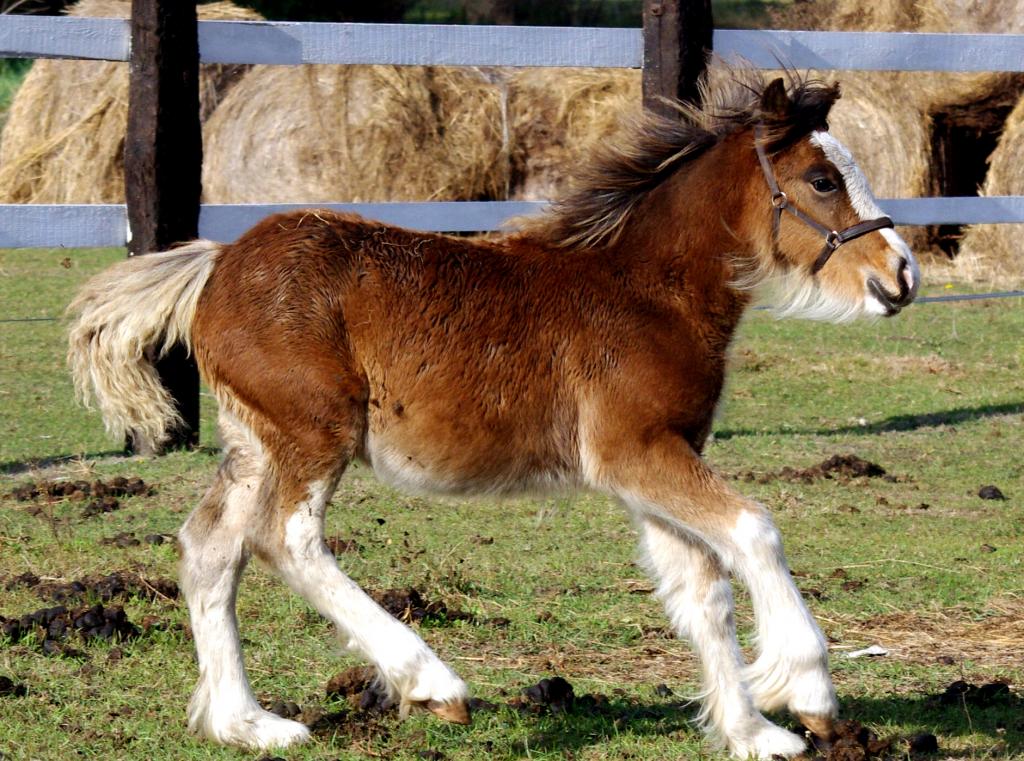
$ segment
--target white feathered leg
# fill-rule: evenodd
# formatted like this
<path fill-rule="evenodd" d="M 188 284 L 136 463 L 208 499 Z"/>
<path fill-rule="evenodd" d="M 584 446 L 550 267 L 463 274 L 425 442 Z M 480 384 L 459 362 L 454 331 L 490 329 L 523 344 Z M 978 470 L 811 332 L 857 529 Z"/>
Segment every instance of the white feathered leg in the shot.
<path fill-rule="evenodd" d="M 699 657 L 703 673 L 703 705 L 700 717 L 708 733 L 738 757 L 770 758 L 775 755 L 792 756 L 802 752 L 806 746 L 802 738 L 771 723 L 760 714 L 744 680 L 744 662 L 736 640 L 733 599 L 729 579 L 720 561 L 707 545 L 653 519 L 648 518 L 641 521 L 643 559 L 658 582 L 658 593 L 678 634 L 690 641 Z"/>
<path fill-rule="evenodd" d="M 377 666 L 382 680 L 393 696 L 400 699 L 403 713 L 414 705 L 422 705 L 445 719 L 462 723 L 469 721 L 465 705 L 467 686 L 441 661 L 418 635 L 383 609 L 342 571 L 324 542 L 323 523 L 325 507 L 334 485 L 315 483 L 309 486 L 309 497 L 287 518 L 282 546 L 268 560 L 294 591 L 303 596 L 323 615 L 334 623 L 350 648 L 361 654 Z"/>
<path fill-rule="evenodd" d="M 309 730 L 301 723 L 281 718 L 261 708 L 251 690 L 243 663 L 235 610 L 235 603 L 239 580 L 247 559 L 243 543 L 247 524 L 251 521 L 259 479 L 260 462 L 252 453 L 237 450 L 228 454 L 213 485 L 180 532 L 180 579 L 189 610 L 199 669 L 199 679 L 189 705 L 189 729 L 222 743 L 260 750 L 283 747 L 309 739 Z"/>
<path fill-rule="evenodd" d="M 757 505 L 740 514 L 731 533 L 735 570 L 750 593 L 756 619 L 758 658 L 744 672 L 757 706 L 765 711 L 786 707 L 816 733 L 828 735 L 831 721 L 837 715 L 837 703 L 828 667 L 827 643 L 793 581 L 785 559 L 780 535 L 767 512 Z"/>

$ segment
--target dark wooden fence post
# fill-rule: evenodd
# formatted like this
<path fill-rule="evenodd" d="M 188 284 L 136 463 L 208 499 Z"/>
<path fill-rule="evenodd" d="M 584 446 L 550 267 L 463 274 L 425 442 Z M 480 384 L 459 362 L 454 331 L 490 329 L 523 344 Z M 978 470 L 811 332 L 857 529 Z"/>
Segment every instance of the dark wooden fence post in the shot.
<path fill-rule="evenodd" d="M 129 255 L 143 255 L 197 237 L 201 183 L 202 145 L 199 112 L 199 56 L 196 5 L 195 0 L 132 0 L 129 109 L 125 148 L 125 186 L 130 233 Z M 199 377 L 195 362 L 179 345 L 157 364 L 162 381 L 176 402 L 185 424 L 168 442 L 169 447 L 194 446 L 198 441 L 199 419 Z M 128 447 L 137 452 L 139 448 L 129 440 Z"/>
<path fill-rule="evenodd" d="M 664 97 L 695 102 L 699 100 L 698 81 L 706 68 L 707 58 L 712 48 L 712 21 L 711 0 L 644 0 L 643 11 L 644 52 L 642 84 L 644 108 L 671 117 L 674 110 L 659 99 Z"/>

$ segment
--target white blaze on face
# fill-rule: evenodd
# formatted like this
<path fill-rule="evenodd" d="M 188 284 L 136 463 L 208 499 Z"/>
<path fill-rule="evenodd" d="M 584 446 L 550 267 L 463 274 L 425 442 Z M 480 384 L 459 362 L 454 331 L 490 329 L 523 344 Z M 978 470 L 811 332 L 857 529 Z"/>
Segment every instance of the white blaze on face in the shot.
<path fill-rule="evenodd" d="M 851 205 L 862 221 L 872 220 L 886 215 L 878 205 L 862 171 L 847 148 L 827 131 L 815 131 L 810 137 L 811 143 L 821 148 L 827 158 L 839 171 L 843 178 Z M 901 258 L 908 262 L 907 280 L 912 292 L 916 290 L 920 281 L 920 272 L 918 262 L 903 239 L 893 229 L 883 229 L 879 231 L 887 241 L 893 254 L 892 260 L 895 264 Z M 869 294 L 867 310 L 886 315 L 886 308 Z"/>

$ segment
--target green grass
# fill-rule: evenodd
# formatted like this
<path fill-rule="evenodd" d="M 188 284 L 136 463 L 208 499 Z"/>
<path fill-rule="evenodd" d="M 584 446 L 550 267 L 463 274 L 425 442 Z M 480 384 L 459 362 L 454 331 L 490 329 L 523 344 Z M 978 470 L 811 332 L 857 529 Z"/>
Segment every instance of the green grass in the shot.
<path fill-rule="evenodd" d="M 6 114 L 14 96 L 31 66 L 31 61 L 27 59 L 0 59 L 0 128 L 6 121 Z"/>
<path fill-rule="evenodd" d="M 734 370 L 706 457 L 742 491 L 770 505 L 785 536 L 791 565 L 834 649 L 833 670 L 845 714 L 866 723 L 883 736 L 935 731 L 944 756 L 1024 759 L 1024 726 L 1019 708 L 938 707 L 927 699 L 954 680 L 1020 682 L 1024 674 L 1024 347 L 1024 302 L 917 305 L 895 320 L 839 327 L 750 315 L 734 348 Z M 646 759 L 715 755 L 692 727 L 695 705 L 678 705 L 698 688 L 696 666 L 685 644 L 664 635 L 665 617 L 635 563 L 634 530 L 618 505 L 594 496 L 496 501 L 409 497 L 379 485 L 364 468 L 354 467 L 333 500 L 327 533 L 355 539 L 361 548 L 340 558 L 344 570 L 370 589 L 415 585 L 428 597 L 474 613 L 477 622 L 422 626 L 422 635 L 469 683 L 475 695 L 500 704 L 468 728 L 445 725 L 420 714 L 403 723 L 390 716 L 368 726 L 343 720 L 308 746 L 281 754 L 285 759 L 413 758 L 430 748 L 450 759 L 511 758 Z M 63 363 L 62 325 L 55 322 L 0 322 L 0 582 L 25 571 L 65 580 L 130 568 L 155 577 L 174 577 L 177 551 L 170 545 L 119 548 L 100 541 L 119 532 L 173 533 L 199 498 L 218 463 L 208 404 L 204 407 L 203 449 L 156 459 L 122 458 L 95 413 L 76 407 Z M 4 759 L 126 758 L 151 759 L 247 759 L 259 756 L 195 741 L 184 728 L 184 707 L 196 675 L 182 602 L 127 602 L 129 619 L 156 616 L 167 625 L 113 651 L 112 645 L 72 643 L 86 654 L 85 660 L 43 656 L 35 642 L 0 643 L 0 673 L 28 686 L 26 697 L 0 697 L 0 753 Z M 243 581 L 239 613 L 250 675 L 259 697 L 294 700 L 306 709 L 341 711 L 322 691 L 327 678 L 355 661 L 341 652 L 328 626 L 271 576 L 254 566 Z M 0 319 L 58 316 L 82 278 L 124 255 L 119 251 L 0 251 Z M 85 519 L 79 502 L 59 501 L 35 511 L 7 496 L 16 484 L 44 477 L 109 477 L 139 475 L 156 486 L 155 496 L 127 498 L 121 511 Z M 601 693 L 610 701 L 600 713 L 540 717 L 521 714 L 503 705 L 522 688 L 557 672 L 581 693 Z M 803 469 L 837 453 L 853 453 L 884 466 L 895 479 L 800 482 L 763 476 L 789 466 Z M 0 593 L 0 615 L 14 617 L 49 604 L 24 588 Z M 883 659 L 847 660 L 841 653 L 877 642 L 891 650 Z M 976 491 L 995 483 L 1009 496 L 1006 502 L 982 501 Z M 749 642 L 750 607 L 739 593 L 739 622 Z M 661 698 L 652 688 L 667 682 L 678 696 Z"/>

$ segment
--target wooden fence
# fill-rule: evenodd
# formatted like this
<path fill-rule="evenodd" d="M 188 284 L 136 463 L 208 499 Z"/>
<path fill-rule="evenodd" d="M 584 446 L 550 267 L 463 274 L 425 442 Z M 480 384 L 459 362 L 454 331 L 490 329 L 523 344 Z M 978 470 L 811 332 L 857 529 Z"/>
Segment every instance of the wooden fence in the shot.
<path fill-rule="evenodd" d="M 159 102 L 139 103 L 162 87 L 156 49 L 163 31 L 177 29 L 180 38 L 167 41 L 177 66 L 191 66 L 180 48 L 198 41 L 198 59 L 205 63 L 272 64 L 367 64 L 485 66 L 607 67 L 644 68 L 645 104 L 651 106 L 655 93 L 688 95 L 709 44 L 724 59 L 739 57 L 756 67 L 810 69 L 976 72 L 1024 72 L 1024 35 L 718 30 L 711 29 L 710 0 L 644 0 L 644 29 L 621 29 L 215 21 L 196 21 L 193 4 L 179 0 L 133 0 L 133 20 L 0 15 L 0 57 L 73 58 L 131 62 L 133 89 L 126 172 L 144 186 L 142 193 L 129 193 L 134 209 L 121 205 L 0 205 L 0 248 L 130 246 L 141 251 L 194 235 L 228 242 L 264 216 L 302 204 L 198 204 L 198 182 L 202 145 L 194 140 L 198 125 L 198 99 L 194 119 L 187 115 L 184 141 L 195 146 L 175 155 L 170 181 L 161 176 L 161 141 L 181 139 L 162 127 Z M 506 219 L 536 210 L 542 202 L 424 202 L 420 203 L 317 204 L 423 230 L 478 231 L 498 229 Z M 880 199 L 880 206 L 900 225 L 1024 223 L 1024 196 Z M 181 441 L 195 442 L 198 428 L 198 377 L 193 368 L 167 370 L 164 376 L 182 405 L 190 427 Z M 179 204 L 169 228 L 160 218 L 161 198 Z M 179 193 L 174 183 L 183 183 L 187 192 Z"/>

